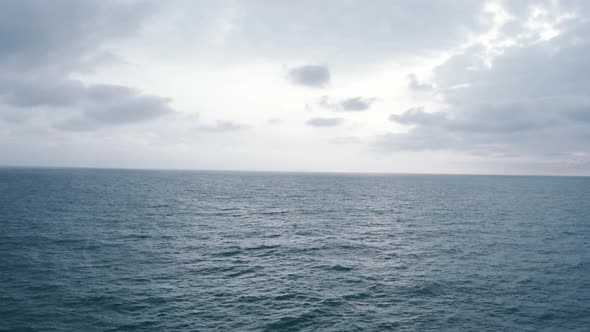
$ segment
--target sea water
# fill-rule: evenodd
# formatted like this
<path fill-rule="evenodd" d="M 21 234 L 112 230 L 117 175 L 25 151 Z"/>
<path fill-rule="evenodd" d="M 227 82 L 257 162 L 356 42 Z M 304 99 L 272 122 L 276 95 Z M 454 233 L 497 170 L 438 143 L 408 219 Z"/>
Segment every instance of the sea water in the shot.
<path fill-rule="evenodd" d="M 319 174 L 0 168 L 0 331 L 478 331 L 590 331 L 590 178 L 574 177 Z"/>

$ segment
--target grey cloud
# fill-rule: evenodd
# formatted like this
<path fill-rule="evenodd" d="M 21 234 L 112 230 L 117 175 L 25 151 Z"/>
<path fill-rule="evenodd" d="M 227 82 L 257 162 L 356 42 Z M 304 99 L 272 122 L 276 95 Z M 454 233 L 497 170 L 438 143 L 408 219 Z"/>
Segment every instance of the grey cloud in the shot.
<path fill-rule="evenodd" d="M 117 100 L 106 105 L 96 105 L 88 110 L 86 114 L 88 118 L 92 119 L 105 124 L 121 124 L 141 122 L 162 116 L 173 112 L 169 105 L 169 99 L 156 96 L 142 95 L 133 95 L 121 100 Z"/>
<path fill-rule="evenodd" d="M 319 65 L 306 65 L 302 66 L 289 69 L 288 74 L 290 80 L 293 84 L 316 88 L 325 86 L 329 82 L 331 77 L 329 69 L 325 66 Z"/>
<path fill-rule="evenodd" d="M 136 94 L 136 90 L 129 87 L 119 85 L 101 84 L 97 84 L 95 85 L 89 86 L 86 93 L 89 99 L 98 102 L 105 100 L 109 100 L 113 99 L 117 100 L 124 99 L 131 95 Z"/>
<path fill-rule="evenodd" d="M 446 114 L 442 112 L 432 113 L 428 113 L 424 111 L 424 107 L 420 106 L 421 107 L 415 107 L 407 110 L 401 114 L 392 114 L 389 118 L 390 121 L 395 122 L 402 124 L 409 125 L 429 125 L 441 123 L 446 120 Z"/>
<path fill-rule="evenodd" d="M 570 118 L 579 108 L 580 101 L 574 104 L 558 99 L 539 102 L 509 102 L 489 104 L 487 103 L 471 104 L 464 107 L 457 107 L 447 112 L 425 113 L 421 107 L 410 109 L 402 114 L 390 116 L 390 120 L 402 124 L 415 126 L 407 133 L 386 135 L 379 138 L 382 144 L 396 150 L 432 150 L 443 149 L 468 151 L 479 154 L 488 151 L 502 151 L 506 153 L 517 151 L 521 153 L 538 153 L 546 149 L 549 153 L 551 145 L 557 149 L 570 148 L 584 148 L 583 141 L 577 140 L 584 131 L 580 123 Z M 538 114 L 539 108 L 544 108 L 544 113 Z M 590 107 L 590 98 L 584 102 Z"/>
<path fill-rule="evenodd" d="M 405 133 L 379 135 L 376 139 L 375 143 L 381 150 L 389 152 L 392 151 L 425 151 L 451 149 L 453 148 L 458 149 L 462 146 L 461 142 L 455 137 L 446 131 L 439 128 L 431 128 L 417 127 L 409 132 Z"/>
<path fill-rule="evenodd" d="M 73 74 L 93 69 L 97 59 L 104 56 L 103 45 L 115 39 L 131 35 L 138 29 L 142 21 L 152 12 L 154 2 L 134 2 L 75 0 L 55 0 L 49 4 L 43 0 L 1 1 L 0 8 L 0 69 L 4 75 L 0 78 L 0 104 L 26 109 L 51 109 L 53 122 L 46 125 L 66 130 L 93 130 L 107 126 L 143 122 L 173 112 L 167 98 L 146 94 L 129 87 L 105 84 L 87 84 L 72 78 Z M 30 117 L 38 116 L 38 112 L 25 112 Z M 48 119 L 39 119 L 39 123 Z"/>
<path fill-rule="evenodd" d="M 216 120 L 215 124 L 209 125 L 204 125 L 196 128 L 197 131 L 208 132 L 234 132 L 244 130 L 248 128 L 246 125 L 241 124 L 230 121 Z"/>
<path fill-rule="evenodd" d="M 170 105 L 171 99 L 153 95 L 144 94 L 139 91 L 125 86 L 100 84 L 89 86 L 87 90 L 88 100 L 92 102 L 92 106 L 87 109 L 87 117 L 105 124 L 121 124 L 141 122 L 156 118 L 174 112 Z"/>
<path fill-rule="evenodd" d="M 572 19 L 558 26 L 562 33 L 553 39 L 541 40 L 537 37 L 521 39 L 517 47 L 508 47 L 491 59 L 491 67 L 484 63 L 488 55 L 484 47 L 474 46 L 451 58 L 434 71 L 434 81 L 438 91 L 449 106 L 432 114 L 418 108 L 391 117 L 391 121 L 414 126 L 407 133 L 382 135 L 377 140 L 380 147 L 392 150 L 458 150 L 476 154 L 516 155 L 552 160 L 576 153 L 587 153 L 590 149 L 588 134 L 590 130 L 590 98 L 588 94 L 590 87 L 590 72 L 587 65 L 587 56 L 590 52 L 590 23 L 581 19 Z M 555 17 L 569 11 L 572 2 L 563 2 L 550 8 L 556 12 L 548 11 Z M 531 12 L 529 5 L 515 11 L 524 13 L 518 22 L 523 23 Z M 583 2 L 577 2 L 573 7 L 586 6 L 585 13 L 590 7 Z M 515 30 L 514 24 L 505 31 Z"/>
<path fill-rule="evenodd" d="M 363 1 L 344 1 L 332 0 L 320 1 L 305 0 L 299 1 L 270 3 L 253 1 L 239 2 L 230 2 L 241 15 L 230 15 L 223 9 L 232 6 L 221 0 L 219 5 L 205 8 L 198 3 L 190 10 L 182 10 L 186 21 L 195 21 L 195 15 L 204 16 L 203 12 L 231 20 L 233 29 L 225 36 L 227 46 L 252 52 L 254 56 L 265 56 L 271 58 L 284 57 L 288 59 L 299 58 L 315 59 L 336 58 L 343 60 L 368 61 L 399 56 L 433 54 L 438 50 L 455 46 L 465 41 L 469 34 L 482 31 L 489 26 L 489 22 L 483 19 L 482 15 L 485 2 L 477 1 L 431 1 L 425 0 L 401 1 L 375 0 L 368 5 Z M 199 33 L 202 28 L 196 31 L 184 32 L 190 34 Z"/>
<path fill-rule="evenodd" d="M 344 119 L 340 118 L 312 118 L 308 120 L 307 119 L 306 124 L 313 127 L 333 127 L 338 126 L 344 122 Z"/>
<path fill-rule="evenodd" d="M 340 104 L 341 109 L 345 111 L 364 111 L 369 109 L 371 105 L 375 100 L 374 98 L 369 98 L 356 97 L 352 98 L 349 98 L 341 101 Z"/>
<path fill-rule="evenodd" d="M 98 85 L 86 85 L 77 80 L 57 78 L 43 78 L 36 81 L 25 79 L 20 80 L 16 79 L 5 81 L 0 81 L 0 101 L 7 105 L 23 108 L 40 107 L 49 107 L 54 108 L 56 113 L 61 108 L 68 110 L 75 109 L 80 113 L 75 118 L 66 120 L 67 125 L 59 124 L 58 128 L 94 129 L 109 124 L 121 124 L 145 121 L 172 112 L 169 99 L 151 95 L 147 95 L 128 87 L 117 85 L 102 84 Z"/>
<path fill-rule="evenodd" d="M 0 113 L 0 118 L 6 122 L 8 123 L 21 124 L 26 122 L 28 118 L 26 114 L 20 110 L 18 111 L 13 110 L 9 111 L 4 110 L 6 111 Z"/>
<path fill-rule="evenodd" d="M 81 112 L 77 115 L 57 125 L 57 128 L 76 131 L 93 130 L 108 126 L 123 125 L 148 121 L 175 112 L 169 105 L 169 99 L 151 95 L 147 95 L 133 89 L 127 87 L 114 85 L 95 85 L 87 88 L 86 94 L 90 96 L 79 105 Z"/>
<path fill-rule="evenodd" d="M 471 133 L 492 133 L 498 135 L 520 132 L 544 128 L 552 122 L 561 120 L 560 109 L 554 109 L 547 113 L 542 117 L 537 115 L 536 108 L 540 105 L 514 102 L 499 102 L 492 104 L 474 104 L 465 109 L 456 109 L 453 113 L 453 118 L 444 123 L 447 129 L 454 132 L 460 132 L 464 135 Z"/>
<path fill-rule="evenodd" d="M 332 101 L 329 97 L 325 96 L 319 99 L 318 105 L 324 108 L 333 110 L 337 111 L 354 112 L 361 112 L 370 109 L 373 103 L 377 101 L 377 98 L 365 98 L 360 96 L 356 97 L 347 98 L 340 100 L 336 101 Z"/>
<path fill-rule="evenodd" d="M 145 2 L 132 2 L 76 0 L 54 0 L 49 4 L 42 0 L 21 0 L 17 1 L 0 1 L 0 65 L 6 65 L 13 69 L 29 71 L 34 70 L 68 71 L 75 70 L 98 52 L 101 42 L 130 35 L 138 28 L 142 19 L 151 12 L 153 4 Z"/>
<path fill-rule="evenodd" d="M 432 84 L 424 83 L 419 81 L 416 75 L 412 73 L 408 75 L 408 87 L 410 90 L 419 91 L 431 91 L 434 89 L 433 88 Z"/>
<path fill-rule="evenodd" d="M 575 121 L 578 121 L 582 123 L 590 123 L 590 103 L 588 103 L 585 107 L 577 108 L 570 111 L 566 113 L 566 116 L 571 119 Z"/>
<path fill-rule="evenodd" d="M 80 100 L 83 96 L 85 92 L 85 86 L 79 81 L 49 76 L 51 77 L 24 78 L 0 79 L 0 100 L 6 104 L 19 107 L 55 106 L 56 107 L 73 105 Z"/>
<path fill-rule="evenodd" d="M 78 116 L 76 117 L 70 118 L 55 125 L 54 127 L 66 131 L 79 132 L 94 131 L 99 129 L 99 124 L 95 122 L 90 121 L 82 116 Z"/>

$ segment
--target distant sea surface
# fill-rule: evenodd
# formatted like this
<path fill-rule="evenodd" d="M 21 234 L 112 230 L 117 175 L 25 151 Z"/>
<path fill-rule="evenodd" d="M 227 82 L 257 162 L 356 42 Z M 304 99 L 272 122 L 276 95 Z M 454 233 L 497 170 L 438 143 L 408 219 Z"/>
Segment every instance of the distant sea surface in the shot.
<path fill-rule="evenodd" d="M 0 168 L 0 331 L 495 331 L 590 331 L 590 178 L 571 177 L 301 174 L 264 173 Z"/>

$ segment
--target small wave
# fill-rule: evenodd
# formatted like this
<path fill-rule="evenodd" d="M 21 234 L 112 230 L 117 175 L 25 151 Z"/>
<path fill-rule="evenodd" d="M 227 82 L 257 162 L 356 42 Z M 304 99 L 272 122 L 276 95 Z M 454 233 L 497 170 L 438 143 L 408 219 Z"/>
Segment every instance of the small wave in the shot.
<path fill-rule="evenodd" d="M 334 271 L 342 272 L 346 272 L 350 271 L 354 269 L 353 267 L 344 266 L 339 264 L 331 266 L 327 269 Z"/>
<path fill-rule="evenodd" d="M 322 310 L 318 309 L 314 309 L 297 316 L 285 316 L 280 318 L 279 320 L 266 325 L 263 330 L 266 331 L 298 331 L 303 328 L 307 326 L 313 325 L 317 317 L 325 317 L 326 313 Z"/>
<path fill-rule="evenodd" d="M 252 303 L 261 301 L 265 300 L 265 298 L 258 296 L 250 296 L 246 295 L 244 296 L 240 296 L 237 300 L 238 302 L 243 303 Z"/>
<path fill-rule="evenodd" d="M 345 295 L 342 298 L 347 301 L 356 301 L 366 299 L 370 297 L 370 294 L 365 292 L 359 292 L 361 293 L 357 293 Z"/>
<path fill-rule="evenodd" d="M 449 286 L 442 282 L 427 282 L 422 284 L 416 285 L 409 291 L 415 295 L 424 296 L 429 296 L 434 297 L 444 295 L 448 290 Z"/>
<path fill-rule="evenodd" d="M 329 298 L 320 302 L 320 303 L 322 306 L 331 307 L 337 307 L 345 303 L 344 302 L 344 301 L 339 300 L 341 299 L 333 298 Z"/>
<path fill-rule="evenodd" d="M 283 210 L 279 211 L 275 211 L 259 212 L 258 214 L 267 216 L 278 215 L 283 215 L 288 213 L 290 212 L 286 210 Z"/>
<path fill-rule="evenodd" d="M 556 318 L 556 315 L 554 313 L 550 312 L 545 312 L 539 316 L 538 317 L 539 320 L 552 320 Z"/>
<path fill-rule="evenodd" d="M 240 209 L 234 207 L 230 207 L 228 208 L 218 208 L 218 210 L 223 211 L 235 211 Z"/>
<path fill-rule="evenodd" d="M 245 250 L 250 251 L 264 250 L 275 249 L 280 247 L 280 245 L 261 245 L 253 247 L 245 248 Z"/>
<path fill-rule="evenodd" d="M 239 248 L 237 249 L 224 251 L 217 253 L 213 254 L 213 256 L 222 257 L 229 257 L 237 255 L 243 252 Z"/>
<path fill-rule="evenodd" d="M 152 237 L 150 235 L 142 234 L 128 234 L 123 237 L 123 238 L 128 239 L 144 239 Z"/>
<path fill-rule="evenodd" d="M 315 234 L 313 231 L 310 231 L 304 230 L 302 231 L 297 231 L 296 230 L 295 235 L 302 236 L 311 236 Z"/>
<path fill-rule="evenodd" d="M 251 267 L 253 268 L 249 268 L 232 273 L 228 274 L 227 277 L 233 278 L 241 276 L 246 274 L 250 274 L 255 272 L 260 268 L 256 267 Z"/>
<path fill-rule="evenodd" d="M 147 207 L 150 208 L 155 209 L 160 208 L 164 208 L 171 207 L 171 205 L 169 204 L 160 204 L 156 205 L 151 205 Z"/>
<path fill-rule="evenodd" d="M 268 234 L 270 235 L 266 235 L 263 237 L 268 238 L 277 238 L 282 236 L 282 234 Z"/>

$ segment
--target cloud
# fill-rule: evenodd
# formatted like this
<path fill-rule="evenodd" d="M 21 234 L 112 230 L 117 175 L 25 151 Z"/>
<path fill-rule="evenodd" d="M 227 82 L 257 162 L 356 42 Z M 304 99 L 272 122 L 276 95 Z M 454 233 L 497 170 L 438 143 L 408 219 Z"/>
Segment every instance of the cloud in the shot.
<path fill-rule="evenodd" d="M 220 0 L 219 4 L 203 6 L 198 1 L 190 8 L 179 9 L 178 17 L 187 22 L 194 22 L 196 16 L 199 22 L 207 22 L 188 30 L 182 24 L 179 33 L 192 37 L 216 33 L 221 36 L 223 42 L 215 45 L 203 43 L 203 52 L 211 51 L 211 46 L 223 49 L 227 52 L 239 51 L 246 55 L 271 59 L 336 59 L 340 61 L 359 63 L 393 57 L 431 55 L 464 42 L 469 35 L 485 31 L 489 26 L 482 12 L 487 2 L 477 1 L 435 1 L 421 0 L 392 2 L 387 0 L 371 1 L 370 5 L 362 1 L 344 1 L 332 0 L 320 1 L 305 0 L 273 3 L 250 1 L 229 3 Z M 227 22 L 229 27 L 224 26 L 215 31 L 217 21 Z"/>
<path fill-rule="evenodd" d="M 65 130 L 93 130 L 108 126 L 144 122 L 173 112 L 168 98 L 143 93 L 130 87 L 107 84 L 87 84 L 72 76 L 93 70 L 106 53 L 104 45 L 114 40 L 129 36 L 136 32 L 145 18 L 152 12 L 153 4 L 147 2 L 81 1 L 60 0 L 52 1 L 50 6 L 39 0 L 0 2 L 0 70 L 3 74 L 0 80 L 0 103 L 7 106 L 25 109 L 50 109 L 52 113 L 50 126 Z M 41 113 L 29 111 L 25 113 L 27 117 L 35 117 Z M 36 122 L 47 121 L 39 118 Z"/>
<path fill-rule="evenodd" d="M 128 87 L 115 85 L 92 85 L 87 88 L 81 107 L 82 111 L 77 115 L 57 125 L 57 128 L 66 130 L 81 131 L 94 130 L 102 127 L 138 123 L 147 121 L 175 112 L 170 106 L 170 99 L 164 98 L 157 96 L 144 94 Z"/>
<path fill-rule="evenodd" d="M 94 57 L 102 53 L 101 46 L 105 41 L 128 36 L 134 33 L 139 27 L 142 20 L 152 12 L 153 5 L 146 2 L 90 1 L 54 0 L 49 7 L 46 2 L 41 0 L 20 0 L 18 1 L 1 1 L 0 6 L 0 53 L 0 66 L 14 70 L 26 72 L 44 70 L 67 72 L 83 69 L 84 65 Z"/>
<path fill-rule="evenodd" d="M 88 118 L 104 124 L 121 124 L 141 122 L 165 115 L 173 112 L 169 105 L 169 99 L 151 95 L 145 95 L 134 93 L 123 98 L 111 100 L 108 104 L 95 105 L 87 110 L 86 115 Z"/>
<path fill-rule="evenodd" d="M 187 151 L 199 150 L 204 154 L 193 159 L 200 163 L 217 158 L 218 143 L 226 138 L 232 147 L 238 137 L 245 156 L 266 155 L 289 144 L 303 152 L 297 167 L 310 168 L 330 150 L 304 137 L 306 130 L 289 120 L 301 116 L 300 100 L 311 100 L 313 108 L 324 108 L 302 120 L 304 126 L 325 127 L 328 140 L 343 129 L 362 140 L 350 147 L 357 149 L 389 124 L 395 131 L 404 125 L 406 132 L 378 135 L 377 144 L 390 151 L 452 150 L 452 156 L 479 155 L 554 158 L 568 157 L 575 165 L 586 165 L 590 149 L 590 73 L 586 61 L 590 50 L 590 7 L 585 1 L 396 1 L 321 1 L 304 0 L 293 2 L 222 1 L 207 3 L 182 0 L 173 4 L 155 1 L 81 0 L 54 0 L 50 6 L 43 0 L 0 1 L 0 151 L 14 151 L 42 162 L 39 151 L 55 151 L 55 161 L 73 152 L 64 149 L 66 140 L 95 155 L 94 146 L 118 145 L 127 139 L 129 153 L 157 148 L 161 155 L 189 159 Z M 241 117 L 260 124 L 260 129 L 275 136 L 268 144 L 261 135 L 211 135 L 217 140 L 194 140 L 194 133 L 236 133 L 249 127 L 230 118 L 210 122 L 189 121 L 173 109 L 175 104 L 210 110 L 205 119 L 221 119 L 243 109 Z M 377 93 L 396 114 L 378 114 Z M 349 127 L 344 112 L 355 112 L 359 126 Z M 378 159 L 359 161 L 368 167 L 390 167 Z M 306 90 L 290 89 L 272 80 L 274 76 L 285 83 L 310 88 Z M 333 158 L 324 167 L 339 167 L 342 163 Z M 274 115 L 284 120 L 278 127 L 271 128 L 278 120 L 266 121 Z M 282 64 L 293 64 L 277 76 L 276 68 Z M 418 107 L 398 109 L 409 101 Z M 174 103 L 162 90 L 178 96 Z M 400 78 L 398 68 L 410 68 Z M 29 150 L 21 149 L 21 142 L 29 142 Z M 277 128 L 288 130 L 290 135 L 281 135 Z M 321 99 L 307 99 L 311 96 L 330 95 Z M 252 83 L 252 75 L 262 79 Z M 53 145 L 55 150 L 42 148 Z"/>
<path fill-rule="evenodd" d="M 571 154 L 582 155 L 590 151 L 590 96 L 590 73 L 586 64 L 590 48 L 590 23 L 578 18 L 560 19 L 564 13 L 570 12 L 569 2 L 564 2 L 557 7 L 553 7 L 540 26 L 553 26 L 561 33 L 551 39 L 541 31 L 530 31 L 524 23 L 535 15 L 531 6 L 519 9 L 525 17 L 518 20 L 520 34 L 512 37 L 517 45 L 505 47 L 500 37 L 497 46 L 474 45 L 453 56 L 435 69 L 433 80 L 446 105 L 429 114 L 421 107 L 410 109 L 401 114 L 391 115 L 390 120 L 401 124 L 414 126 L 406 133 L 381 135 L 377 139 L 379 147 L 390 150 L 457 150 L 479 155 L 515 155 L 543 160 L 566 160 Z M 502 50 L 490 51 L 490 47 L 497 47 Z M 583 3 L 577 3 L 574 7 L 578 10 Z M 514 23 L 509 30 L 515 30 Z"/>
<path fill-rule="evenodd" d="M 353 112 L 360 112 L 365 111 L 369 109 L 373 103 L 377 101 L 377 98 L 366 98 L 358 96 L 359 97 L 346 98 L 341 100 L 335 101 L 330 100 L 330 98 L 326 96 L 319 99 L 318 105 L 324 108 L 329 109 L 336 111 Z"/>
<path fill-rule="evenodd" d="M 408 87 L 410 90 L 419 91 L 431 91 L 434 89 L 433 88 L 432 84 L 424 83 L 419 81 L 416 75 L 412 73 L 408 75 Z"/>
<path fill-rule="evenodd" d="M 288 74 L 290 80 L 293 84 L 310 87 L 317 88 L 322 87 L 329 83 L 331 78 L 330 71 L 326 66 L 318 65 L 305 65 L 289 69 Z"/>
<path fill-rule="evenodd" d="M 406 125 L 429 125 L 441 123 L 446 120 L 446 116 L 443 112 L 432 113 L 428 113 L 424 111 L 424 107 L 421 106 L 408 109 L 404 113 L 400 114 L 392 114 L 389 118 L 390 121 L 395 122 Z"/>
<path fill-rule="evenodd" d="M 73 105 L 83 98 L 86 91 L 86 88 L 83 83 L 77 80 L 65 79 L 59 76 L 52 76 L 31 78 L 16 77 L 10 78 L 0 78 L 0 101 L 8 105 L 25 108 L 43 106 L 52 106 L 57 107 Z"/>
<path fill-rule="evenodd" d="M 390 120 L 401 124 L 414 126 L 408 133 L 386 135 L 380 136 L 378 140 L 383 147 L 389 146 L 391 150 L 457 150 L 480 154 L 494 152 L 528 154 L 551 154 L 565 152 L 571 149 L 582 151 L 588 148 L 583 139 L 584 133 L 590 130 L 590 123 L 584 123 L 575 117 L 584 109 L 590 110 L 590 98 L 574 102 L 562 98 L 533 101 L 503 102 L 470 104 L 454 108 L 445 112 L 426 113 L 422 107 L 412 108 L 401 114 L 391 115 Z"/>
<path fill-rule="evenodd" d="M 307 119 L 306 124 L 313 127 L 333 127 L 338 126 L 344 122 L 344 119 L 340 118 L 312 118 L 308 120 Z"/>
<path fill-rule="evenodd" d="M 78 80 L 66 79 L 58 76 L 53 78 L 41 78 L 37 81 L 26 79 L 20 79 L 0 80 L 0 101 L 7 105 L 19 108 L 51 108 L 54 114 L 53 118 L 60 120 L 60 112 L 66 117 L 73 112 L 75 116 L 57 122 L 56 128 L 68 130 L 92 130 L 111 125 L 120 125 L 147 121 L 175 111 L 170 106 L 170 99 L 147 94 L 125 86 L 103 84 L 87 85 Z"/>
<path fill-rule="evenodd" d="M 204 125 L 196 128 L 197 131 L 206 132 L 232 132 L 241 131 L 249 128 L 245 125 L 236 123 L 232 121 L 217 120 L 214 124 L 208 125 Z"/>

